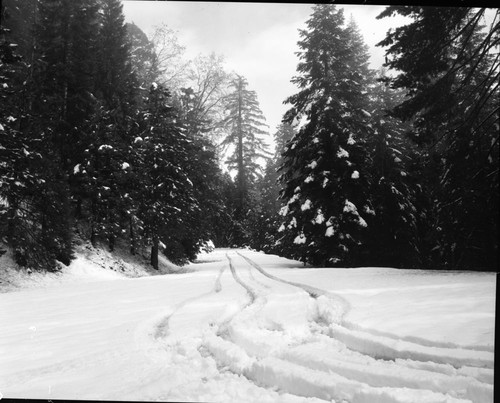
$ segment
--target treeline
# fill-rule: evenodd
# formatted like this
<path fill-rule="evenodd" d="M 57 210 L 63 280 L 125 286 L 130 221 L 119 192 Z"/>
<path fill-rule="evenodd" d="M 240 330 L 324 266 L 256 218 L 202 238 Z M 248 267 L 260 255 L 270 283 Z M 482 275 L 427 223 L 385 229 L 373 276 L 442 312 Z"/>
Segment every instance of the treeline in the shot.
<path fill-rule="evenodd" d="M 209 240 L 217 246 L 247 246 L 324 266 L 385 266 L 415 268 L 496 269 L 497 258 L 498 212 L 498 123 L 499 25 L 497 12 L 492 25 L 484 29 L 484 9 L 453 8 L 388 7 L 380 18 L 397 13 L 410 17 L 412 22 L 387 34 L 379 45 L 386 47 L 386 66 L 375 73 L 368 66 L 369 52 L 353 20 L 346 22 L 342 10 L 330 5 L 316 6 L 301 35 L 297 76 L 292 79 L 299 91 L 286 100 L 290 108 L 274 135 L 276 150 L 271 156 L 265 141 L 268 130 L 256 96 L 243 76 L 225 73 L 221 56 L 210 55 L 186 62 L 174 32 L 165 26 L 158 27 L 150 40 L 135 24 L 125 24 L 120 0 L 3 0 L 0 45 L 0 236 L 13 248 L 18 264 L 46 270 L 56 270 L 59 261 L 68 264 L 72 259 L 75 235 L 113 250 L 119 244 L 149 258 L 156 269 L 160 252 L 179 264 L 192 259 Z"/>
<path fill-rule="evenodd" d="M 277 193 L 270 184 L 276 177 L 274 168 L 268 171 L 269 182 L 263 183 L 262 192 L 268 225 L 260 234 L 268 234 L 268 239 L 260 239 L 257 247 L 322 266 L 389 266 L 393 267 L 496 270 L 498 262 L 499 74 L 500 16 L 498 10 L 490 10 L 491 21 L 485 19 L 485 9 L 416 7 L 388 7 L 378 18 L 400 14 L 412 21 L 390 32 L 379 45 L 386 48 L 386 66 L 376 73 L 368 68 L 369 55 L 354 21 L 346 22 L 342 10 L 330 5 L 316 6 L 301 35 L 297 75 L 293 80 L 300 91 L 286 100 L 290 106 L 277 133 L 278 154 L 273 162 L 279 173 L 281 207 L 273 201 Z M 272 212 L 280 207 L 280 216 Z"/>
<path fill-rule="evenodd" d="M 222 173 L 216 148 L 210 133 L 215 127 L 213 119 L 216 104 L 222 99 L 220 88 L 226 77 L 220 67 L 221 59 L 213 55 L 199 58 L 190 65 L 191 80 L 198 84 L 196 89 L 165 85 L 187 66 L 180 66 L 172 73 L 168 59 L 182 51 L 169 29 L 161 26 L 156 33 L 158 41 L 153 44 L 136 25 L 125 24 L 120 0 L 29 0 L 23 1 L 4 1 L 2 5 L 0 64 L 0 234 L 14 250 L 16 261 L 21 265 L 47 270 L 56 270 L 59 262 L 69 264 L 73 256 L 75 234 L 95 245 L 106 245 L 112 251 L 118 242 L 130 248 L 130 252 L 150 255 L 153 267 L 158 268 L 158 252 L 163 251 L 177 264 L 193 259 L 207 241 L 224 237 L 217 232 L 218 223 L 231 221 L 225 210 L 224 191 L 231 186 L 231 179 Z"/>

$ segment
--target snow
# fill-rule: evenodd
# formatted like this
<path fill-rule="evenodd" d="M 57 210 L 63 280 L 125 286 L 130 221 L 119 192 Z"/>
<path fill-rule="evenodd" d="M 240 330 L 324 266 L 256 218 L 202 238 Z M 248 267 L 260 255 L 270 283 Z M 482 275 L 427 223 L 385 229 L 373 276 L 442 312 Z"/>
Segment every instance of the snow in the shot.
<path fill-rule="evenodd" d="M 110 145 L 104 144 L 100 146 L 98 150 L 100 151 L 107 150 L 111 150 L 114 148 Z"/>
<path fill-rule="evenodd" d="M 374 403 L 493 402 L 493 377 L 496 274 L 489 273 L 371 268 L 342 269 L 306 268 L 299 262 L 248 250 L 216 249 L 199 255 L 198 262 L 187 266 L 183 273 L 150 277 L 130 278 L 105 268 L 111 257 L 106 255 L 104 267 L 95 264 L 96 254 L 78 252 L 76 260 L 58 281 L 0 294 L 0 391 L 6 398 L 167 401 L 221 401 Z"/>
<path fill-rule="evenodd" d="M 330 237 L 334 235 L 334 230 L 332 226 L 328 226 L 326 230 L 325 235 L 326 237 Z"/>
<path fill-rule="evenodd" d="M 314 181 L 314 177 L 312 175 L 308 175 L 308 178 L 307 176 L 305 180 L 304 178 L 304 183 L 309 183 L 313 181 Z"/>
<path fill-rule="evenodd" d="M 352 179 L 358 179 L 359 177 L 359 172 L 356 170 L 354 170 L 351 176 Z"/>
<path fill-rule="evenodd" d="M 357 214 L 357 209 L 355 205 L 347 199 L 346 198 L 343 210 L 344 213 L 350 213 Z"/>
<path fill-rule="evenodd" d="M 314 220 L 314 223 L 318 224 L 322 224 L 325 220 L 324 216 L 321 209 L 318 209 L 317 212 L 317 214 Z"/>
<path fill-rule="evenodd" d="M 312 205 L 312 203 L 310 199 L 306 199 L 306 200 L 301 206 L 301 211 L 305 211 L 310 209 Z"/>
<path fill-rule="evenodd" d="M 305 243 L 307 239 L 302 233 L 296 237 L 295 238 L 293 242 L 295 243 L 293 244 L 305 244 Z"/>
<path fill-rule="evenodd" d="M 299 200 L 300 195 L 296 193 L 288 200 L 287 205 L 289 205 L 293 203 L 298 200 Z"/>
<path fill-rule="evenodd" d="M 349 157 L 349 153 L 341 147 L 339 145 L 339 151 L 337 153 L 337 157 L 340 158 L 347 158 Z"/>
<path fill-rule="evenodd" d="M 130 164 L 126 162 L 123 162 L 122 165 L 122 169 L 125 170 L 129 168 L 130 166 Z"/>
<path fill-rule="evenodd" d="M 312 161 L 311 163 L 306 166 L 311 169 L 315 169 L 317 167 L 317 163 L 316 161 Z"/>
<path fill-rule="evenodd" d="M 281 208 L 279 212 L 279 213 L 281 216 L 285 216 L 287 215 L 289 210 L 288 205 L 286 205 L 282 207 Z"/>
<path fill-rule="evenodd" d="M 77 174 L 80 172 L 80 164 L 78 164 L 74 166 L 73 173 L 74 174 L 76 175 Z"/>

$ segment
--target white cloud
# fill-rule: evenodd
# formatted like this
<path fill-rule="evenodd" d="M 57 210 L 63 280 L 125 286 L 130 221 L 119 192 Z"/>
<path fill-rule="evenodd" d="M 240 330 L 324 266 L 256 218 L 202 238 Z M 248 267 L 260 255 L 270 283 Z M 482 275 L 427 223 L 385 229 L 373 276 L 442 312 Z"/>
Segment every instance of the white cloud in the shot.
<path fill-rule="evenodd" d="M 148 34 L 153 33 L 153 27 L 164 23 L 178 32 L 179 42 L 186 47 L 186 57 L 193 58 L 199 54 L 208 54 L 212 52 L 224 55 L 227 70 L 236 72 L 246 77 L 249 83 L 249 88 L 256 91 L 261 108 L 266 118 L 270 133 L 274 133 L 288 107 L 282 101 L 299 90 L 290 81 L 296 73 L 296 68 L 299 60 L 295 54 L 299 38 L 298 29 L 305 29 L 305 22 L 310 17 L 312 4 L 251 3 L 171 2 L 145 1 L 127 1 L 123 2 L 126 21 L 132 21 Z M 373 46 L 383 39 L 389 27 L 400 24 L 402 20 L 397 17 L 376 20 L 376 16 L 384 10 L 384 6 L 350 5 L 344 6 L 346 22 L 353 15 L 372 55 L 372 68 L 380 66 L 384 57 L 384 50 Z"/>

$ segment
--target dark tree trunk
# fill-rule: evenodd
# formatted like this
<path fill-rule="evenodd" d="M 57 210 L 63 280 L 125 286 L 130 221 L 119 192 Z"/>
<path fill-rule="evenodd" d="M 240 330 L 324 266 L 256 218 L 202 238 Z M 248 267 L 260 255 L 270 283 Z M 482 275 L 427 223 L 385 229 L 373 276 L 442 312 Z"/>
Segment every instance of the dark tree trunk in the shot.
<path fill-rule="evenodd" d="M 78 220 L 82 219 L 82 200 L 79 196 L 76 202 L 75 217 Z"/>
<path fill-rule="evenodd" d="M 151 248 L 151 263 L 152 267 L 156 270 L 159 270 L 158 263 L 158 255 L 159 245 L 159 241 L 158 237 L 154 237 L 153 240 L 153 244 Z"/>
<path fill-rule="evenodd" d="M 91 232 L 90 241 L 93 247 L 96 247 L 96 243 L 97 239 L 96 233 L 94 229 L 94 227 L 92 224 Z"/>
<path fill-rule="evenodd" d="M 134 231 L 133 220 L 131 216 L 129 220 L 130 241 L 130 253 L 133 255 L 137 254 L 136 253 L 136 246 L 135 233 Z"/>
<path fill-rule="evenodd" d="M 114 251 L 115 243 L 115 237 L 112 233 L 108 238 L 108 244 L 110 252 L 112 252 Z"/>
<path fill-rule="evenodd" d="M 97 237 L 95 226 L 96 216 L 96 209 L 95 202 L 93 199 L 91 206 L 91 230 L 90 241 L 93 247 L 96 247 Z"/>
<path fill-rule="evenodd" d="M 14 241 L 16 227 L 17 215 L 17 201 L 14 200 L 16 199 L 10 199 L 9 202 L 10 206 L 9 207 L 8 214 L 7 235 L 7 240 L 8 238 L 10 244 L 12 245 Z"/>

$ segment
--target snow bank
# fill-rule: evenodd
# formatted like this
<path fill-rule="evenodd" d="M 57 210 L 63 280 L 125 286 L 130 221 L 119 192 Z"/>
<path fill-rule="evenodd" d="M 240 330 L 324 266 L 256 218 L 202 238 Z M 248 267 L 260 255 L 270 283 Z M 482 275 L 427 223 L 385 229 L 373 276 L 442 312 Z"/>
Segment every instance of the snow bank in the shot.
<path fill-rule="evenodd" d="M 159 254 L 159 271 L 154 270 L 149 264 L 149 260 L 139 255 L 131 256 L 125 248 L 116 247 L 113 253 L 102 247 L 93 248 L 90 244 L 77 240 L 74 253 L 75 257 L 68 266 L 59 263 L 60 271 L 56 272 L 41 272 L 20 267 L 14 261 L 11 249 L 5 246 L 7 253 L 0 257 L 0 292 L 6 292 L 18 290 L 50 287 L 68 283 L 85 282 L 96 282 L 132 278 L 171 273 L 184 273 L 190 270 L 185 267 L 180 267 L 172 263 L 163 255 Z"/>

